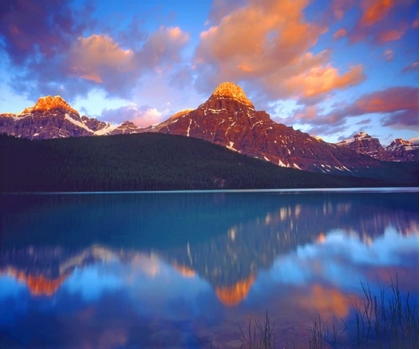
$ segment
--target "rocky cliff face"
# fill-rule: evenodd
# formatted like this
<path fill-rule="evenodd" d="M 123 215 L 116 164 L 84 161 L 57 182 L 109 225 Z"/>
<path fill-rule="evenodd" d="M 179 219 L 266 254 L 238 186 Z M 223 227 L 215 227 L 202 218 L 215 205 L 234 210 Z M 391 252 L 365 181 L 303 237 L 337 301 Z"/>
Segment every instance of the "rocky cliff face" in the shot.
<path fill-rule="evenodd" d="M 375 159 L 355 153 L 354 151 L 330 144 L 289 127 L 272 121 L 266 112 L 256 110 L 241 88 L 231 83 L 223 83 L 216 89 L 207 101 L 194 110 L 179 113 L 162 123 L 147 130 L 153 132 L 161 132 L 198 138 L 218 144 L 243 154 L 271 162 L 280 166 L 318 172 L 342 174 L 350 174 L 355 170 L 378 166 L 379 164 Z"/>

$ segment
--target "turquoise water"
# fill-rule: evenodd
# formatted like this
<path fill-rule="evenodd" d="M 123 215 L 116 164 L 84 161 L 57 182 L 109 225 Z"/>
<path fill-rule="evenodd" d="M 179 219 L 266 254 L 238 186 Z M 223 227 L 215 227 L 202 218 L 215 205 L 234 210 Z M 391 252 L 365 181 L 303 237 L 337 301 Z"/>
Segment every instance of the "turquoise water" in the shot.
<path fill-rule="evenodd" d="M 398 189 L 294 191 L 194 192 L 13 195 L 0 195 L 0 348 L 182 348 L 239 347 L 242 343 L 241 329 L 247 329 L 250 318 L 263 321 L 267 313 L 274 321 L 277 347 L 308 347 L 308 328 L 318 316 L 328 325 L 338 318 L 349 324 L 353 322 L 354 305 L 364 299 L 362 285 L 368 285 L 375 295 L 397 280 L 402 293 L 410 292 L 410 303 L 418 304 L 419 209 L 418 188 Z M 342 343 L 356 343 L 355 331 L 348 329 L 339 335 Z"/>

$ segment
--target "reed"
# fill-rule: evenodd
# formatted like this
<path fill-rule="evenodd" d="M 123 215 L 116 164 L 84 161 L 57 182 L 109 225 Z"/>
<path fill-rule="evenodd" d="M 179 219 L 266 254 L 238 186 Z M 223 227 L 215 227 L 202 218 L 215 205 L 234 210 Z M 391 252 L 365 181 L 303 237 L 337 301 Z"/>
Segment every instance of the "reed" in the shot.
<path fill-rule="evenodd" d="M 241 348 L 256 349 L 275 349 L 275 338 L 274 333 L 275 319 L 273 324 L 268 315 L 268 311 L 266 311 L 265 319 L 262 323 L 258 319 L 251 317 L 248 323 L 248 329 L 246 335 L 239 324 L 242 340 L 242 344 Z"/>

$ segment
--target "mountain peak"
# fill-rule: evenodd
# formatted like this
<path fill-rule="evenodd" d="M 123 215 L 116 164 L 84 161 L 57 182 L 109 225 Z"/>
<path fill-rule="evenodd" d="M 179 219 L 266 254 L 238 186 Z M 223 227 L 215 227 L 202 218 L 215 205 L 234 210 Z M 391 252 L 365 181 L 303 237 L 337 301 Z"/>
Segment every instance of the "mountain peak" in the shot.
<path fill-rule="evenodd" d="M 212 94 L 212 96 L 219 96 L 232 98 L 244 104 L 252 106 L 253 105 L 251 101 L 247 98 L 242 88 L 232 82 L 224 82 L 217 86 L 217 87 Z"/>
<path fill-rule="evenodd" d="M 63 109 L 68 111 L 77 115 L 79 115 L 79 113 L 68 104 L 61 96 L 57 95 L 58 96 L 47 96 L 39 98 L 37 102 L 33 107 L 25 108 L 23 112 L 21 113 L 28 113 L 39 110 L 40 111 L 45 111 L 57 109 Z"/>

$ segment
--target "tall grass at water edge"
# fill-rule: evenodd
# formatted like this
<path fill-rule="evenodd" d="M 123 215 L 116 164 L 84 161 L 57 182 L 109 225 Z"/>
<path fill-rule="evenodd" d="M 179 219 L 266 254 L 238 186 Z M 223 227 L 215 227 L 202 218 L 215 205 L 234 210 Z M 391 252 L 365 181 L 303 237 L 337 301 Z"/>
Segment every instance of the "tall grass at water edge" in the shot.
<path fill-rule="evenodd" d="M 345 321 L 340 318 L 323 322 L 319 314 L 312 322 L 308 329 L 308 349 L 351 349 L 355 348 L 378 349 L 419 349 L 419 308 L 418 301 L 410 300 L 410 293 L 403 295 L 400 290 L 397 277 L 386 288 L 381 287 L 378 294 L 374 294 L 368 284 L 361 283 L 363 298 L 361 302 L 352 302 L 353 317 Z M 239 325 L 242 344 L 241 349 L 271 349 L 276 348 L 275 321 L 271 320 L 266 312 L 265 320 L 261 322 L 253 318 L 249 319 L 248 328 L 244 330 Z M 283 349 L 297 349 L 294 343 L 289 344 Z"/>

